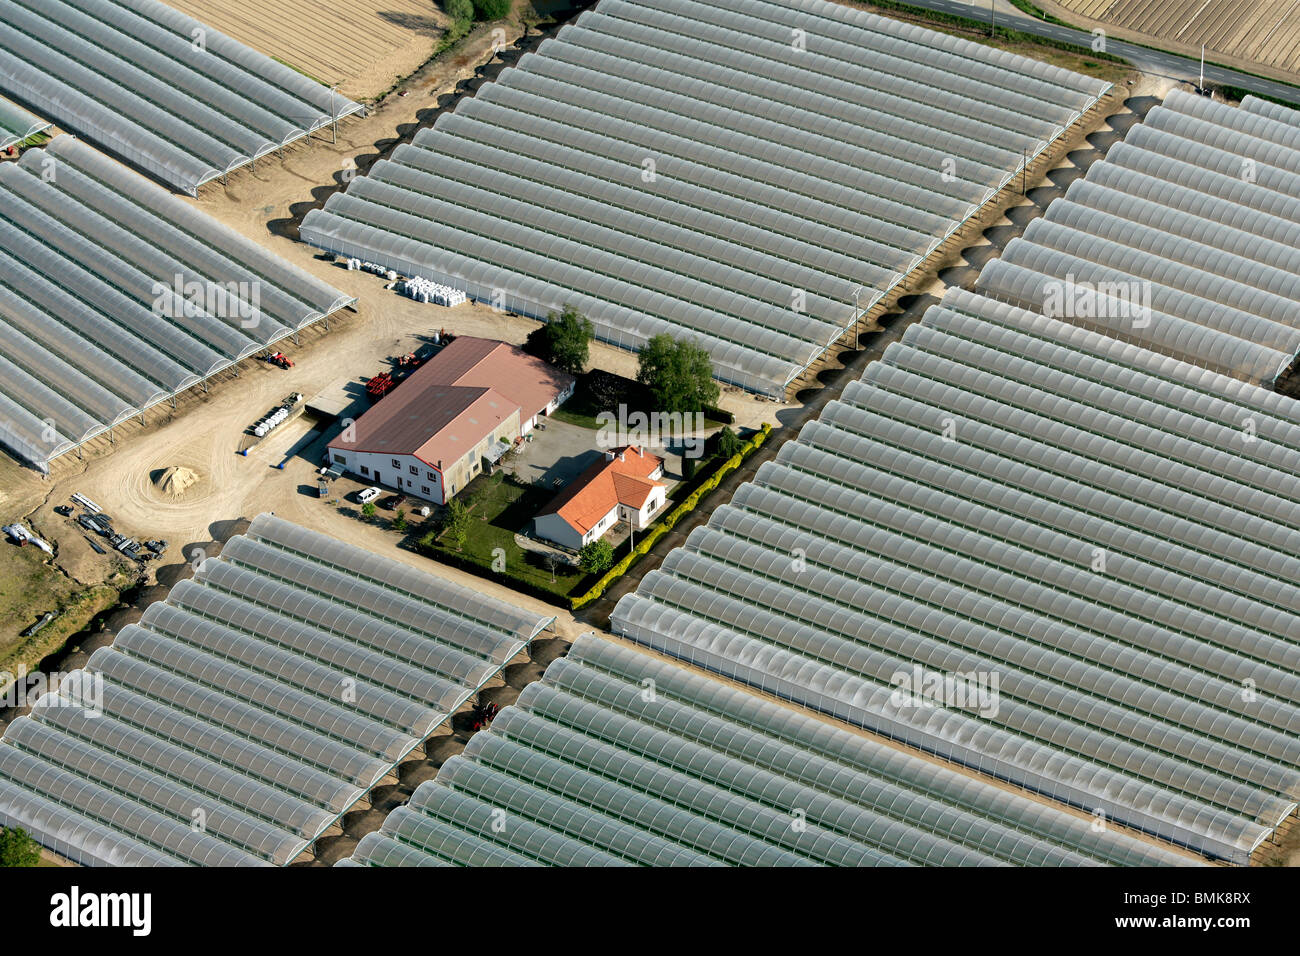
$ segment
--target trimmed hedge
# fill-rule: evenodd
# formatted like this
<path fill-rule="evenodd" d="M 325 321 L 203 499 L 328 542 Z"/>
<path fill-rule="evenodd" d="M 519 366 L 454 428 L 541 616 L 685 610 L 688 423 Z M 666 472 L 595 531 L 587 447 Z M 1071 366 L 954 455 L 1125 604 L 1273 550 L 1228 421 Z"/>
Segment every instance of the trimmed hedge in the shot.
<path fill-rule="evenodd" d="M 571 600 L 571 609 L 576 611 L 599 598 L 612 583 L 626 573 L 637 560 L 652 549 L 659 540 L 685 516 L 695 509 L 702 498 L 714 490 L 725 477 L 740 466 L 744 460 L 764 444 L 770 435 L 772 428 L 770 424 L 764 423 L 759 430 L 744 443 L 740 452 L 724 462 L 688 496 L 674 508 L 641 539 L 632 551 L 616 564 L 586 593 Z"/>

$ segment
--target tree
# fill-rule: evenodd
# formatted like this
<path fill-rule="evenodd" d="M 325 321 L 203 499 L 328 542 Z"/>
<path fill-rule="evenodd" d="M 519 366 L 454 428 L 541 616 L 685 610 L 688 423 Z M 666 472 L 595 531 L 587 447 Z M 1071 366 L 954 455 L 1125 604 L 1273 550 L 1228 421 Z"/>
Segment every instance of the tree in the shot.
<path fill-rule="evenodd" d="M 472 0 L 445 0 L 444 11 L 453 24 L 469 24 L 475 18 L 475 10 Z"/>
<path fill-rule="evenodd" d="M 658 410 L 670 413 L 693 413 L 702 411 L 704 406 L 717 403 L 720 391 L 714 379 L 710 356 L 707 351 L 691 342 L 675 340 L 665 333 L 652 337 L 640 353 L 637 380 L 651 391 Z"/>
<path fill-rule="evenodd" d="M 468 535 L 472 518 L 469 510 L 460 500 L 454 499 L 448 505 L 443 521 L 444 534 L 455 546 L 458 551 L 463 551 Z"/>
<path fill-rule="evenodd" d="M 594 335 L 594 329 L 590 321 L 570 306 L 566 306 L 561 313 L 549 312 L 546 324 L 530 332 L 524 347 L 527 352 L 560 369 L 575 375 L 582 374 L 589 359 L 589 344 Z"/>
<path fill-rule="evenodd" d="M 372 519 L 376 513 L 376 508 L 373 502 L 365 502 L 362 507 L 362 515 L 368 519 Z"/>
<path fill-rule="evenodd" d="M 511 0 L 472 0 L 472 4 L 477 19 L 484 21 L 494 21 L 503 18 L 510 12 Z"/>
<path fill-rule="evenodd" d="M 614 554 L 613 547 L 603 538 L 599 538 L 583 546 L 579 552 L 579 565 L 583 571 L 589 574 L 601 574 L 612 565 Z"/>
<path fill-rule="evenodd" d="M 407 522 L 404 510 L 398 508 L 391 522 L 392 527 L 395 531 L 402 532 L 406 530 Z"/>
<path fill-rule="evenodd" d="M 740 453 L 743 447 L 743 443 L 737 434 L 728 426 L 724 426 L 716 435 L 716 444 L 717 454 L 724 459 L 728 459 Z"/>
<path fill-rule="evenodd" d="M 30 835 L 20 828 L 0 828 L 0 867 L 35 867 L 39 862 L 41 854 L 40 847 Z"/>
<path fill-rule="evenodd" d="M 548 550 L 543 553 L 543 562 L 549 571 L 551 576 L 551 583 L 555 583 L 556 579 L 556 571 L 561 562 L 560 554 L 554 551 Z"/>
<path fill-rule="evenodd" d="M 681 463 L 682 467 L 682 476 L 684 480 L 689 480 L 694 477 L 697 469 L 697 459 L 688 455 L 683 455 Z"/>

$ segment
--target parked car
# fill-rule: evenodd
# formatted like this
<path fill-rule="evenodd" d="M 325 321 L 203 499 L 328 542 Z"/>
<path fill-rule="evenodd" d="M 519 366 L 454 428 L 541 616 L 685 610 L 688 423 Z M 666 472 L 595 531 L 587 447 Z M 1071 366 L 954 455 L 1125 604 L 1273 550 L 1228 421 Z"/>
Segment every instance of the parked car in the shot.
<path fill-rule="evenodd" d="M 377 487 L 372 486 L 363 490 L 357 494 L 357 501 L 362 504 L 365 504 L 373 501 L 380 496 L 381 492 Z"/>
<path fill-rule="evenodd" d="M 394 510 L 406 502 L 406 495 L 401 493 L 390 496 L 379 504 L 386 510 Z"/>

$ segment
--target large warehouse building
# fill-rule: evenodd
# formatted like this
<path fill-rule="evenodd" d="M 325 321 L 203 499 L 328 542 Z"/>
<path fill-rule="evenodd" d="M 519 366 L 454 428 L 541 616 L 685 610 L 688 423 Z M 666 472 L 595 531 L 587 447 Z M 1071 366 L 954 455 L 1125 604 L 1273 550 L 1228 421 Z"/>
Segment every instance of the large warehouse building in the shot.
<path fill-rule="evenodd" d="M 70 136 L 59 136 L 43 150 L 28 150 L 19 162 L 0 165 L 0 220 L 6 232 L 0 249 L 0 443 L 42 472 L 59 456 L 340 309 L 355 300 L 273 254 Z"/>
<path fill-rule="evenodd" d="M 1109 84 L 1022 57 L 830 3 L 759 0 L 603 0 L 458 107 L 304 218 L 300 236 L 323 249 L 459 287 L 477 300 L 539 319 L 570 304 L 591 319 L 600 338 L 633 351 L 660 332 L 695 340 L 711 353 L 718 378 L 775 398 L 962 223 L 1102 96 Z"/>
<path fill-rule="evenodd" d="M 198 187 L 355 112 L 361 107 L 292 69 L 155 0 L 8 0 L 0 5 L 0 91 L 178 191 L 194 194 Z"/>
<path fill-rule="evenodd" d="M 285 865 L 296 859 L 551 623 L 399 563 L 265 514 L 194 573 L 92 656 L 87 665 L 9 726 L 0 742 L 0 825 L 23 828 L 49 849 L 85 865 Z"/>
<path fill-rule="evenodd" d="M 962 290 L 952 290 L 799 435 L 616 605 L 613 630 L 668 655 L 1206 855 L 1242 864 L 1296 807 L 1300 781 L 1300 494 L 1293 472 L 1300 448 L 1300 407 L 1283 396 Z M 948 691 L 961 674 L 993 685 L 992 705 Z M 912 684 L 940 685 L 924 707 L 898 695 L 900 675 Z"/>
<path fill-rule="evenodd" d="M 1249 96 L 1237 107 L 1176 89 L 1080 180 L 981 272 L 977 287 L 993 296 L 1249 381 L 1270 386 L 1295 366 L 1300 340 L 1300 112 Z"/>
<path fill-rule="evenodd" d="M 547 416 L 574 393 L 575 378 L 507 343 L 460 335 L 353 423 L 349 423 L 327 446 L 331 463 L 365 480 L 439 505 L 447 502 L 533 429 L 540 418 Z"/>

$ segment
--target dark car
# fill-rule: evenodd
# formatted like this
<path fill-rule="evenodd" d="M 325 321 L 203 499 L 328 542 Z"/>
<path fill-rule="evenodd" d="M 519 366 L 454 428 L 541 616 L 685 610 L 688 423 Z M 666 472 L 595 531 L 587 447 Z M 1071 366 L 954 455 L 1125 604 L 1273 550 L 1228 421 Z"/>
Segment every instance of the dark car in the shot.
<path fill-rule="evenodd" d="M 379 505 L 386 510 L 394 510 L 406 502 L 406 496 L 403 494 L 396 494 L 384 499 Z"/>

